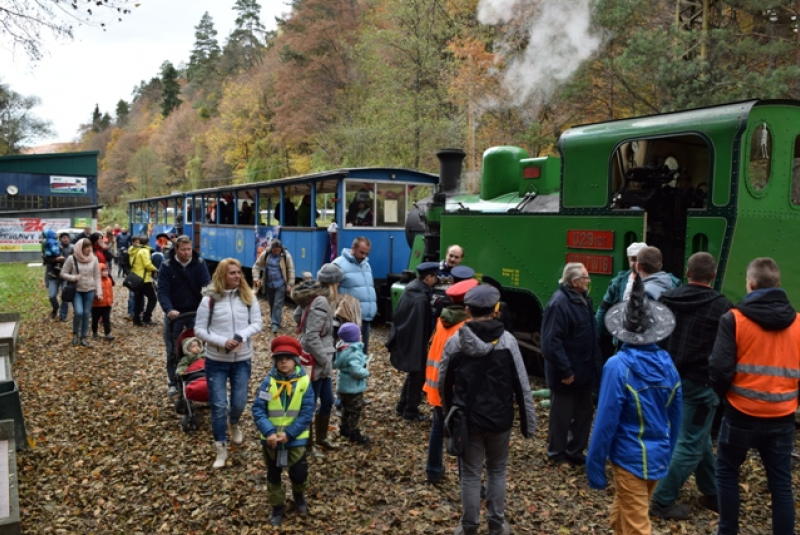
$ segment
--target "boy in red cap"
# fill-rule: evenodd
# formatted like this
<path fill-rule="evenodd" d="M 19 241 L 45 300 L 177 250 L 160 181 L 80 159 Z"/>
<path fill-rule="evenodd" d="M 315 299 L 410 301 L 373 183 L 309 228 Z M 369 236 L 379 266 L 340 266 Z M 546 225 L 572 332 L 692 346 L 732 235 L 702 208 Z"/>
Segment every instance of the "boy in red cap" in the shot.
<path fill-rule="evenodd" d="M 444 476 L 443 451 L 444 429 L 444 416 L 439 391 L 439 364 L 446 341 L 457 332 L 468 318 L 464 303 L 464 297 L 469 290 L 478 285 L 478 281 L 470 278 L 457 283 L 449 287 L 446 291 L 450 304 L 445 307 L 437 319 L 435 330 L 428 353 L 424 389 L 429 403 L 433 408 L 433 423 L 430 431 L 428 457 L 426 466 L 427 482 L 433 484 L 437 484 L 441 482 Z"/>
<path fill-rule="evenodd" d="M 308 481 L 308 466 L 306 456 L 306 445 L 309 435 L 309 426 L 313 418 L 315 400 L 309 377 L 300 365 L 301 344 L 291 336 L 280 336 L 272 339 L 271 346 L 274 366 L 258 388 L 252 411 L 255 423 L 261 435 L 261 441 L 267 472 L 269 502 L 272 507 L 270 525 L 280 526 L 285 512 L 285 496 L 281 483 L 281 474 L 284 468 L 288 468 L 296 511 L 302 515 L 307 514 L 308 509 L 304 494 Z"/>

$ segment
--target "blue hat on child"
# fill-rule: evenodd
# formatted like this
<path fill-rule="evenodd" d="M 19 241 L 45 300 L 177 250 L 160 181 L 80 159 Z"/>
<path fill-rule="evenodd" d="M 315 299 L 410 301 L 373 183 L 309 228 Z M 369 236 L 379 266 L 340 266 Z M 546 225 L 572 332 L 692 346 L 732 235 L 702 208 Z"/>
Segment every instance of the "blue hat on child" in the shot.
<path fill-rule="evenodd" d="M 338 335 L 340 339 L 346 342 L 351 343 L 360 342 L 361 333 L 360 329 L 357 324 L 350 322 L 346 323 L 342 324 L 338 331 Z"/>

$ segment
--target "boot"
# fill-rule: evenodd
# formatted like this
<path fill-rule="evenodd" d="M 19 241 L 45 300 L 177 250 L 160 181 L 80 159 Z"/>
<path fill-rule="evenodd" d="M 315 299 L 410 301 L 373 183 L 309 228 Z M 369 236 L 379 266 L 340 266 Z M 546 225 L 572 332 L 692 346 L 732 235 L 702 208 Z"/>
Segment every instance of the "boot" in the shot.
<path fill-rule="evenodd" d="M 501 525 L 493 522 L 489 522 L 489 535 L 510 535 L 510 526 L 504 519 Z"/>
<path fill-rule="evenodd" d="M 304 515 L 308 514 L 308 508 L 306 500 L 303 493 L 293 493 L 293 496 L 295 505 L 295 509 L 299 515 Z"/>
<path fill-rule="evenodd" d="M 280 505 L 278 506 L 273 506 L 271 516 L 269 521 L 271 526 L 281 526 L 283 517 L 285 510 L 285 505 Z"/>
<path fill-rule="evenodd" d="M 318 414 L 315 419 L 315 430 L 317 435 L 316 444 L 329 451 L 334 451 L 339 449 L 339 447 L 328 440 L 328 431 L 330 420 L 330 414 L 326 415 Z"/>
<path fill-rule="evenodd" d="M 478 527 L 473 527 L 465 528 L 464 526 L 460 525 L 454 530 L 454 535 L 478 535 Z"/>
<path fill-rule="evenodd" d="M 80 343 L 80 339 L 78 335 L 76 334 L 74 334 L 72 340 L 72 345 L 74 346 L 78 346 Z"/>
<path fill-rule="evenodd" d="M 243 440 L 243 432 L 238 424 L 230 424 L 231 441 L 235 444 L 238 445 L 242 444 Z"/>
<path fill-rule="evenodd" d="M 350 433 L 349 438 L 350 442 L 361 445 L 365 445 L 370 442 L 370 438 L 361 434 L 360 430 L 356 429 Z"/>
<path fill-rule="evenodd" d="M 325 457 L 324 453 L 317 448 L 314 447 L 314 427 L 313 423 L 309 427 L 309 437 L 306 444 L 306 452 L 308 457 L 315 458 L 323 458 Z"/>
<path fill-rule="evenodd" d="M 90 347 L 90 343 L 88 341 L 86 337 L 81 337 L 80 340 L 80 345 L 84 347 Z"/>
<path fill-rule="evenodd" d="M 340 437 L 345 439 L 349 439 L 350 437 L 351 432 L 350 427 L 344 424 L 340 424 L 339 433 Z"/>
<path fill-rule="evenodd" d="M 227 458 L 227 446 L 225 442 L 215 441 L 214 446 L 216 454 L 216 458 L 214 462 L 212 467 L 215 469 L 219 469 L 225 467 L 226 462 Z"/>

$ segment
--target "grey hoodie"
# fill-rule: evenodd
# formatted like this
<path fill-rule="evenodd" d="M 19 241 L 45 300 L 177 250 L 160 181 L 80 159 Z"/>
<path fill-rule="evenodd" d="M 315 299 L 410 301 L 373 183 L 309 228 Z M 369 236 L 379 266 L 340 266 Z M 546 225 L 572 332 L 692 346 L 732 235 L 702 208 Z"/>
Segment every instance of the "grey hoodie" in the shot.
<path fill-rule="evenodd" d="M 664 271 L 660 271 L 643 279 L 645 291 L 652 300 L 658 300 L 661 294 L 664 292 L 675 288 L 672 275 Z"/>

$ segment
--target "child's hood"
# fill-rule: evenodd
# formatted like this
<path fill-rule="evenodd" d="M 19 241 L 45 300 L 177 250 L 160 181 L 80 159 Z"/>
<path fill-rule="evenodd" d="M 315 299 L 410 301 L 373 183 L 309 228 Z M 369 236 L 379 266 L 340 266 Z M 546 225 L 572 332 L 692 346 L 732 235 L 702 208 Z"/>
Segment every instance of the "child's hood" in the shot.
<path fill-rule="evenodd" d="M 181 348 L 184 355 L 189 354 L 189 347 L 193 341 L 197 341 L 200 345 L 201 349 L 201 353 L 203 352 L 204 348 L 203 342 L 199 338 L 192 336 L 193 337 L 188 337 L 183 340 L 181 344 Z"/>

